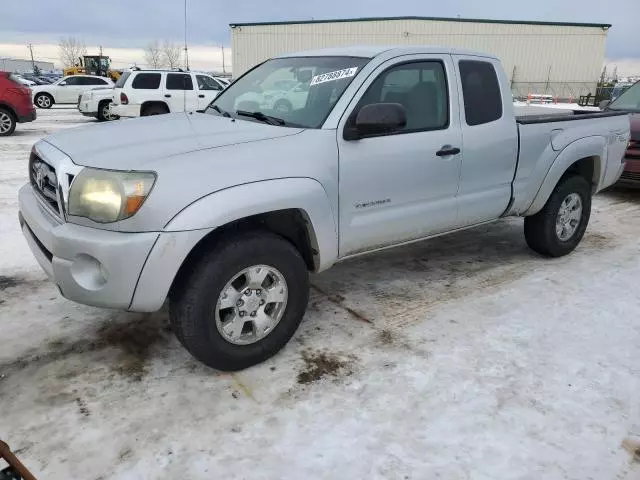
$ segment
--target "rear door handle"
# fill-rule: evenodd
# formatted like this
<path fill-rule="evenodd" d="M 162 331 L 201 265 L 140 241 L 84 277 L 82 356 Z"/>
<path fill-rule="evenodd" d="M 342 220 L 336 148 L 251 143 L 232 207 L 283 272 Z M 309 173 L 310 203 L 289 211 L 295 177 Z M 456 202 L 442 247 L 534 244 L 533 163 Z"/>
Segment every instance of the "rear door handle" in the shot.
<path fill-rule="evenodd" d="M 453 147 L 449 145 L 444 145 L 441 149 L 436 152 L 436 155 L 440 157 L 454 155 L 456 155 L 460 153 L 460 149 L 456 147 Z"/>
<path fill-rule="evenodd" d="M 171 96 L 171 94 L 165 94 L 164 97 L 166 98 L 170 98 Z"/>
<path fill-rule="evenodd" d="M 198 97 L 201 98 L 205 98 L 205 95 L 203 94 L 199 94 Z"/>

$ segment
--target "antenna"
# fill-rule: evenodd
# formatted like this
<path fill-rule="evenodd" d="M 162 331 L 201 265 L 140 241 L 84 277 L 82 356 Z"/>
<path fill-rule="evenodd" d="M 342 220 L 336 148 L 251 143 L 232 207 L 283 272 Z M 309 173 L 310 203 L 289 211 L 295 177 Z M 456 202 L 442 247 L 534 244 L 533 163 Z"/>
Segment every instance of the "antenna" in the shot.
<path fill-rule="evenodd" d="M 189 71 L 188 46 L 187 48 L 187 0 L 184 0 L 184 42 L 185 64 L 187 72 Z M 185 114 L 187 110 L 186 103 L 186 98 L 187 94 L 186 87 L 186 77 L 183 77 L 185 82 L 184 86 L 185 88 L 183 91 L 183 107 Z"/>
<path fill-rule="evenodd" d="M 187 0 L 184 0 L 184 42 L 185 62 L 186 70 L 189 70 L 189 59 L 188 55 L 187 36 Z"/>

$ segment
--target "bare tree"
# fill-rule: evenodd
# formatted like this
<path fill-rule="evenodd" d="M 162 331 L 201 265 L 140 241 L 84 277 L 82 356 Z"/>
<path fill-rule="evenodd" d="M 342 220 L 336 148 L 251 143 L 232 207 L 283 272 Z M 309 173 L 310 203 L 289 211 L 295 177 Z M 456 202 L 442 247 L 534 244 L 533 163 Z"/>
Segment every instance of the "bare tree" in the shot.
<path fill-rule="evenodd" d="M 164 63 L 170 67 L 168 68 L 174 68 L 179 67 L 182 50 L 180 46 L 168 41 L 164 41 L 162 48 L 162 51 L 164 59 Z"/>
<path fill-rule="evenodd" d="M 87 52 L 85 44 L 80 39 L 73 37 L 61 37 L 59 44 L 59 54 L 60 60 L 65 67 L 70 67 L 75 65 L 79 62 L 78 58 L 86 54 Z"/>
<path fill-rule="evenodd" d="M 148 66 L 155 68 L 161 68 L 165 65 L 163 51 L 158 41 L 155 40 L 149 44 L 145 48 L 145 60 Z"/>

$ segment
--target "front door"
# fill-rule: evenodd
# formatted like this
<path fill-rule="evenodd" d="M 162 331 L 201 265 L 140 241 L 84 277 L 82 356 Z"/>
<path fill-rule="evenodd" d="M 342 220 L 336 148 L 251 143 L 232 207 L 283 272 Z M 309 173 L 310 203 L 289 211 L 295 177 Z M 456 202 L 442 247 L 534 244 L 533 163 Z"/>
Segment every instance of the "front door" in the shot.
<path fill-rule="evenodd" d="M 81 85 L 81 81 L 82 77 L 76 76 L 70 76 L 64 81 L 65 85 L 58 86 L 55 97 L 56 102 L 63 104 L 77 103 L 78 97 L 83 91 L 83 86 Z"/>
<path fill-rule="evenodd" d="M 198 74 L 196 75 L 197 91 L 198 96 L 197 99 L 197 110 L 205 110 L 222 89 L 222 88 L 215 79 L 207 75 Z"/>
<path fill-rule="evenodd" d="M 457 221 L 457 193 L 461 162 L 455 149 L 462 149 L 456 84 L 451 57 L 447 55 L 411 55 L 382 64 L 367 80 L 350 105 L 338 128 L 340 216 L 340 257 L 420 238 L 444 231 Z M 407 125 L 391 133 L 348 141 L 343 138 L 344 128 L 355 121 L 356 112 L 365 105 L 373 103 L 398 103 L 404 107 L 407 117 Z"/>

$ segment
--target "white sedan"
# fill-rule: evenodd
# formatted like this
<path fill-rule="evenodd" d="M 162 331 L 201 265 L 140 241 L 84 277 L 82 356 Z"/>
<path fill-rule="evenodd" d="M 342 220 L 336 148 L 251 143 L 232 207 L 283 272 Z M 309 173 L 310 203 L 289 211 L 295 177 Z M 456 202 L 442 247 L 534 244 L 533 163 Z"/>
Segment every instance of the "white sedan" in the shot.
<path fill-rule="evenodd" d="M 98 87 L 114 87 L 114 83 L 108 78 L 86 75 L 73 75 L 64 77 L 57 81 L 51 84 L 31 87 L 34 104 L 38 107 L 47 109 L 56 104 L 77 104 L 79 96 L 86 91 L 94 89 Z"/>

